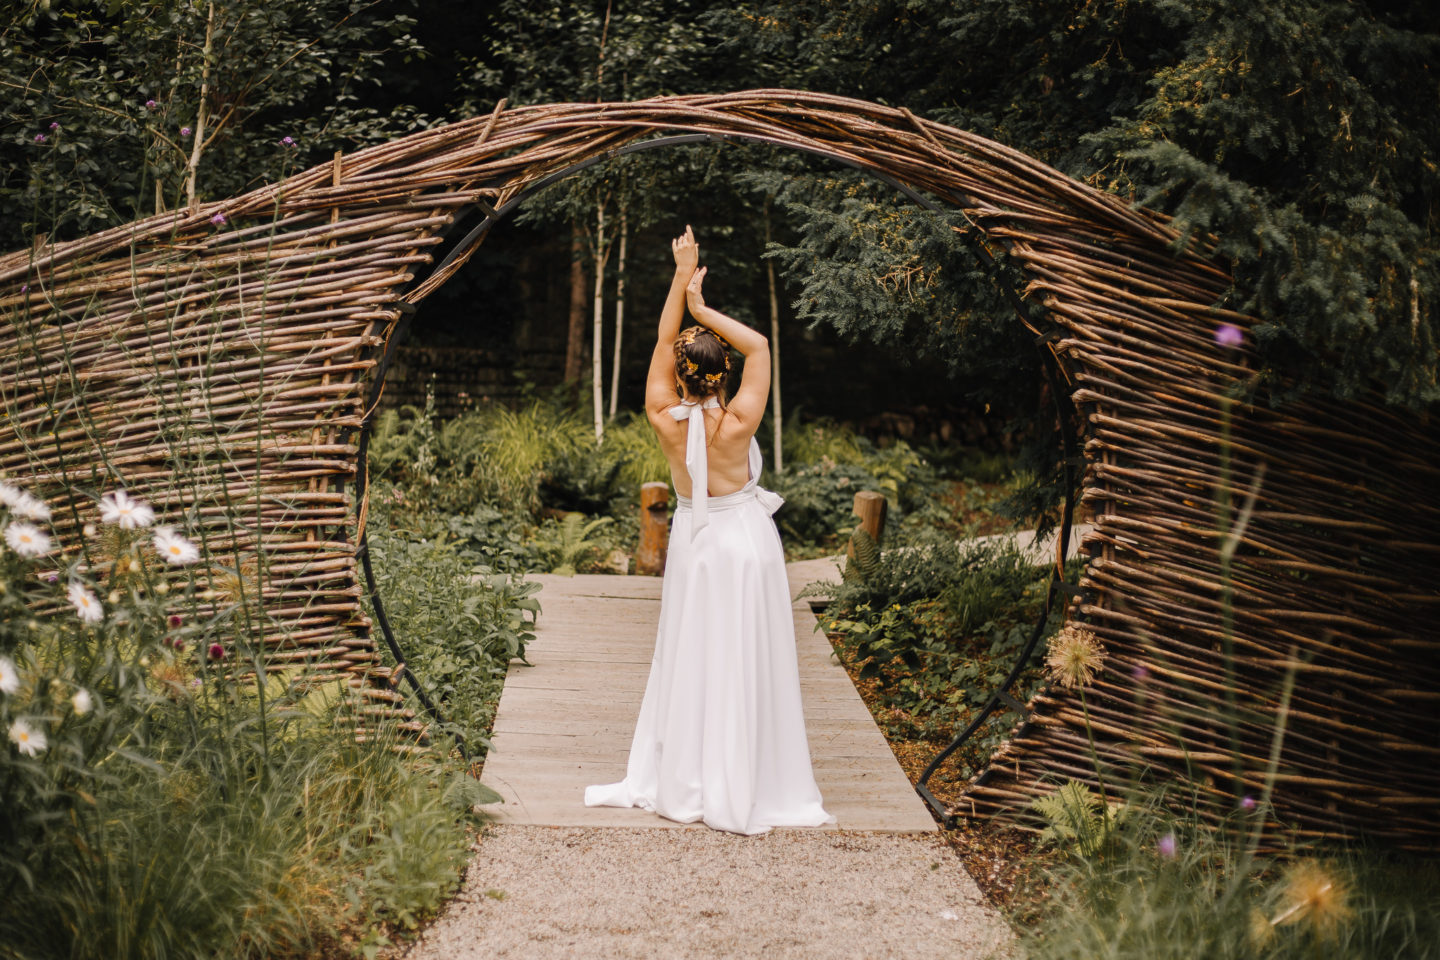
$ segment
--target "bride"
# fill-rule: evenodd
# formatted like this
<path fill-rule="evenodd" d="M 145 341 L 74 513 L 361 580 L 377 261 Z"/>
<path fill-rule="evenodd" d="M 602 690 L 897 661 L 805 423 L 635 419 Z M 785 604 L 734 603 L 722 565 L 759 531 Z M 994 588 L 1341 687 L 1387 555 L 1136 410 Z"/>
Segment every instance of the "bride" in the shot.
<path fill-rule="evenodd" d="M 676 270 L 661 317 L 646 386 L 646 411 L 670 465 L 679 503 L 672 522 L 655 651 L 622 782 L 586 787 L 586 806 L 638 806 L 680 823 L 701 820 L 714 829 L 757 835 L 775 826 L 816 826 L 836 820 L 825 811 L 814 779 L 802 710 L 791 604 L 782 547 L 772 517 L 782 498 L 756 485 L 763 465 L 754 435 L 769 399 L 770 357 L 766 337 L 703 303 L 704 268 L 698 269 L 698 247 L 689 226 L 672 244 Z M 725 401 L 730 365 L 728 342 L 745 357 L 741 382 L 732 399 Z M 680 331 L 684 300 L 698 325 Z"/>

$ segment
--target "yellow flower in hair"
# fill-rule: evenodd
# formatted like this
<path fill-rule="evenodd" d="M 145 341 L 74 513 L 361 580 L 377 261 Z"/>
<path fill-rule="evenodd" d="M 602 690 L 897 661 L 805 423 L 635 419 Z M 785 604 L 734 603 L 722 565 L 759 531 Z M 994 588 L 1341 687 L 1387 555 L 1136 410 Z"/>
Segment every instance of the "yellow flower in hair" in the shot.
<path fill-rule="evenodd" d="M 724 375 L 723 372 L 714 372 L 716 373 L 707 374 L 705 378 L 707 382 L 713 383 L 718 382 L 722 379 Z"/>
<path fill-rule="evenodd" d="M 694 375 L 698 370 L 698 364 L 692 360 L 686 358 L 686 370 L 687 374 Z"/>

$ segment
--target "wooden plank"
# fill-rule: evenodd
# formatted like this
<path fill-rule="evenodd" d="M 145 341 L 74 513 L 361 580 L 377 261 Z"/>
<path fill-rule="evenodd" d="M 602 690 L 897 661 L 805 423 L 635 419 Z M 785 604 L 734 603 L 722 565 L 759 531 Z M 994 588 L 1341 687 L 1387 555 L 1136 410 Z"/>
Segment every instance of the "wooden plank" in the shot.
<path fill-rule="evenodd" d="M 497 714 L 493 739 L 482 779 L 506 798 L 492 810 L 506 823 L 676 828 L 680 826 L 641 809 L 585 808 L 584 787 L 621 780 L 653 655 L 660 580 L 583 575 L 572 578 L 544 577 L 537 637 L 527 652 L 532 666 L 512 662 Z M 906 832 L 934 830 L 934 821 L 916 794 L 825 637 L 806 602 L 793 605 L 802 700 L 816 783 L 840 828 Z M 793 591 L 823 576 L 826 561 L 809 561 L 790 570 Z"/>

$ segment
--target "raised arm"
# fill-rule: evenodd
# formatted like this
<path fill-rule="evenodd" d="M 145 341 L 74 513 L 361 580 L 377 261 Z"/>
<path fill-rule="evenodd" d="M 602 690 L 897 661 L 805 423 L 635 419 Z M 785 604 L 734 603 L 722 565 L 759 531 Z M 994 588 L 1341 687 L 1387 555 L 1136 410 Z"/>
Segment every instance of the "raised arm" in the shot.
<path fill-rule="evenodd" d="M 749 427 L 757 426 L 762 418 L 768 399 L 771 375 L 771 364 L 768 340 L 760 333 L 704 303 L 701 287 L 708 268 L 700 268 L 694 272 L 686 287 L 686 296 L 690 311 L 695 320 L 727 341 L 744 356 L 745 360 L 740 386 L 728 405 L 728 410 Z"/>
<path fill-rule="evenodd" d="M 659 319 L 657 339 L 647 377 L 645 402 L 647 411 L 653 418 L 676 401 L 674 369 L 674 342 L 678 336 L 684 312 L 687 285 L 698 262 L 698 248 L 691 229 L 687 224 L 685 233 L 671 242 L 676 268 L 672 283 Z"/>

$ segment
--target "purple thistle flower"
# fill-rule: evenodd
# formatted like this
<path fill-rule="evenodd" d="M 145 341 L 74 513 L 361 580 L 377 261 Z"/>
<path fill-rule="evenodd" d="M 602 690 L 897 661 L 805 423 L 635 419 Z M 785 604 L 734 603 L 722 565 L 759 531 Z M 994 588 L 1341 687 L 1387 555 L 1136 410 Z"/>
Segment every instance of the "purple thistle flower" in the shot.
<path fill-rule="evenodd" d="M 1215 343 L 1223 347 L 1236 348 L 1242 345 L 1244 338 L 1243 332 L 1239 327 L 1228 323 L 1219 325 L 1214 334 Z"/>
<path fill-rule="evenodd" d="M 58 122 L 52 122 L 49 126 L 50 130 L 54 131 L 59 130 L 60 126 Z"/>
<path fill-rule="evenodd" d="M 29 289 L 28 283 L 22 285 L 19 292 L 22 294 L 27 293 Z"/>
<path fill-rule="evenodd" d="M 46 576 L 46 582 L 53 584 L 58 582 L 58 574 L 52 573 Z"/>
<path fill-rule="evenodd" d="M 169 625 L 173 628 L 177 628 L 181 626 L 183 622 L 182 618 L 179 615 L 171 614 L 168 619 Z"/>
<path fill-rule="evenodd" d="M 1134 679 L 1142 682 L 1149 678 L 1150 673 L 1146 667 L 1142 664 L 1138 664 L 1133 667 L 1131 672 Z"/>
<path fill-rule="evenodd" d="M 34 140 L 37 143 L 42 143 L 46 142 L 47 138 L 45 134 L 41 133 L 36 133 Z"/>
<path fill-rule="evenodd" d="M 223 647 L 220 643 L 213 643 L 209 646 L 208 655 L 211 660 L 222 660 L 225 656 L 225 651 Z"/>
<path fill-rule="evenodd" d="M 1164 858 L 1171 859 L 1175 857 L 1177 853 L 1177 841 L 1173 832 L 1160 837 L 1156 845 L 1158 853 Z"/>
<path fill-rule="evenodd" d="M 210 218 L 210 221 L 213 225 L 220 226 L 224 225 L 227 221 L 225 213 L 223 212 L 218 212 Z"/>
<path fill-rule="evenodd" d="M 185 126 L 180 129 L 180 135 L 183 137 L 187 137 L 191 135 L 191 129 L 189 126 Z"/>
<path fill-rule="evenodd" d="M 280 140 L 280 144 L 284 146 L 290 147 L 295 145 L 294 139 L 290 136 L 285 136 Z"/>
<path fill-rule="evenodd" d="M 1246 795 L 1240 799 L 1239 805 L 1243 810 L 1250 811 L 1256 808 L 1257 802 L 1253 796 Z"/>
<path fill-rule="evenodd" d="M 144 105 L 148 110 L 152 110 L 156 108 L 157 102 L 153 99 L 147 99 Z"/>

